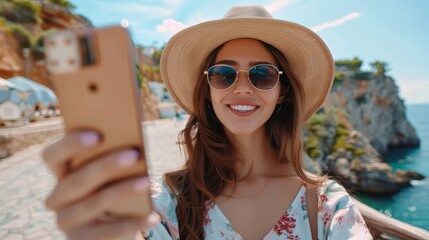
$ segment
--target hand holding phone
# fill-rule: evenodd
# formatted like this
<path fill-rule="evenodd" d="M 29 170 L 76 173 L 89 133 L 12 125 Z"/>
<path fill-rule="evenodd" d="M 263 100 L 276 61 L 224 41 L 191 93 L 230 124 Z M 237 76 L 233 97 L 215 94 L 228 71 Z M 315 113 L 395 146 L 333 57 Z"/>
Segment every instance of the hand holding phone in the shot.
<path fill-rule="evenodd" d="M 146 161 L 142 123 L 142 108 L 138 80 L 135 66 L 135 48 L 127 30 L 119 26 L 113 27 L 96 29 L 92 28 L 72 31 L 59 31 L 47 37 L 44 44 L 47 64 L 59 102 L 67 134 L 82 131 L 95 131 L 101 135 L 97 145 L 83 151 L 77 151 L 70 155 L 67 164 L 68 168 L 62 178 L 82 170 L 90 166 L 94 159 L 103 160 L 103 156 L 112 155 L 125 149 L 132 149 L 139 153 L 139 157 L 132 169 L 125 170 L 109 177 L 109 181 L 103 183 L 97 191 L 124 181 L 149 176 Z M 106 214 L 115 218 L 149 215 L 152 210 L 150 192 L 137 197 L 127 198 L 118 202 L 106 210 Z M 72 143 L 67 148 L 73 149 Z M 100 166 L 99 171 L 105 171 Z"/>

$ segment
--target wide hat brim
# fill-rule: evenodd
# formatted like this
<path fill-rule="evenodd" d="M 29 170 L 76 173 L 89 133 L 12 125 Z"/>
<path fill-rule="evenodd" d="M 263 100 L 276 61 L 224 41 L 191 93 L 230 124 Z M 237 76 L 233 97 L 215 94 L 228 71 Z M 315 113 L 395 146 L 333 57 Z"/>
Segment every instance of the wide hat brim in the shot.
<path fill-rule="evenodd" d="M 193 101 L 193 96 L 195 85 L 203 73 L 202 64 L 213 50 L 222 44 L 231 40 L 241 38 L 251 38 L 265 42 L 275 47 L 282 52 L 288 61 L 293 74 L 302 84 L 305 96 L 303 121 L 305 121 L 321 107 L 329 94 L 333 82 L 335 67 L 332 56 L 327 46 L 319 36 L 309 29 L 300 25 L 286 21 L 268 18 L 231 18 L 204 22 L 185 29 L 174 35 L 168 42 L 163 51 L 160 64 L 161 76 L 169 92 L 178 105 L 188 113 L 192 114 L 194 110 Z"/>

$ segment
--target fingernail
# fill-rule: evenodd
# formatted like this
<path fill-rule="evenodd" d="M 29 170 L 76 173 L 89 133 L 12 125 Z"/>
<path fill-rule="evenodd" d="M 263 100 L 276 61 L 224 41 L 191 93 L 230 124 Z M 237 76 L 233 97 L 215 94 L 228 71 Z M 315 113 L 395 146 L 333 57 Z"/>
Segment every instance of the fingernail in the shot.
<path fill-rule="evenodd" d="M 143 192 L 147 190 L 149 188 L 150 184 L 149 179 L 146 177 L 145 177 L 138 179 L 134 184 L 134 189 L 138 192 Z"/>
<path fill-rule="evenodd" d="M 98 142 L 100 138 L 98 134 L 93 132 L 86 132 L 80 135 L 80 142 L 85 146 L 94 146 Z"/>
<path fill-rule="evenodd" d="M 118 164 L 120 167 L 124 167 L 124 168 L 133 166 L 137 161 L 139 156 L 139 154 L 137 151 L 133 150 L 128 150 L 119 154 L 118 159 Z"/>
<path fill-rule="evenodd" d="M 160 218 L 158 214 L 153 214 L 149 216 L 148 219 L 148 224 L 149 228 L 153 228 L 154 227 L 160 222 Z"/>

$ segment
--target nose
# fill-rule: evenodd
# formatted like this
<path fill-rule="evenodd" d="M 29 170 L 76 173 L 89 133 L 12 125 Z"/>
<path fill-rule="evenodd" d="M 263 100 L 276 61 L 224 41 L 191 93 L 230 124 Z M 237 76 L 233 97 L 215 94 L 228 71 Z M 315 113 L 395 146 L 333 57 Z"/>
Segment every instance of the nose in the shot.
<path fill-rule="evenodd" d="M 248 74 L 247 71 L 243 70 L 238 70 L 238 74 L 236 82 L 233 87 L 233 93 L 236 95 L 248 95 L 253 94 L 253 88 L 248 78 Z"/>

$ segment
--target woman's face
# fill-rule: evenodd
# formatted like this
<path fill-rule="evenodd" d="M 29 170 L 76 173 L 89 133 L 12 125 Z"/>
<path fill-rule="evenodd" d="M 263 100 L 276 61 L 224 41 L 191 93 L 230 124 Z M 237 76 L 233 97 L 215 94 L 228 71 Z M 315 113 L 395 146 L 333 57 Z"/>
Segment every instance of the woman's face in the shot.
<path fill-rule="evenodd" d="M 243 71 L 239 71 L 236 81 L 228 90 L 217 90 L 210 87 L 210 94 L 214 112 L 228 132 L 237 135 L 242 135 L 251 134 L 260 131 L 264 131 L 263 126 L 273 113 L 277 103 L 280 103 L 280 92 L 281 86 L 279 82 L 273 89 L 261 91 L 254 87 L 248 78 L 248 73 Z M 215 60 L 215 64 L 224 64 L 229 65 L 238 70 L 248 70 L 253 66 L 259 64 L 270 64 L 278 67 L 274 58 L 271 54 L 260 41 L 252 39 L 235 39 L 226 43 L 219 52 Z"/>

